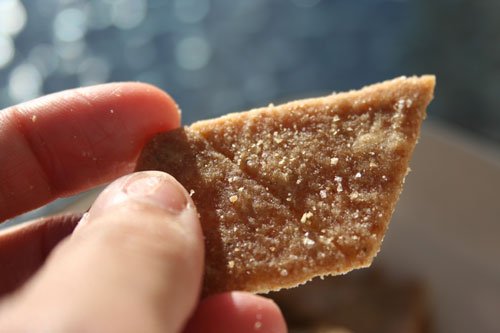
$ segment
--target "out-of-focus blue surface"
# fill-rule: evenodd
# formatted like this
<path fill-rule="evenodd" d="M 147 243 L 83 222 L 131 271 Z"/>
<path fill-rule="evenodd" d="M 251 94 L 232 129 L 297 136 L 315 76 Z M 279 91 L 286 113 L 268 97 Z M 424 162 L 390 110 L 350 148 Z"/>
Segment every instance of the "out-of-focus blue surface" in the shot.
<path fill-rule="evenodd" d="M 44 94 L 64 89 L 110 81 L 137 80 L 155 84 L 173 94 L 184 111 L 184 123 L 271 102 L 347 89 L 405 74 L 435 73 L 438 77 L 437 97 L 430 114 L 470 129 L 496 141 L 500 139 L 500 3 L 494 0 L 361 0 L 357 1 L 339 0 L 100 0 L 0 0 L 0 107 L 4 107 Z"/>
<path fill-rule="evenodd" d="M 495 142 L 500 142 L 500 1 L 492 0 L 272 0 L 45 0 L 0 0 L 0 108 L 64 89 L 112 81 L 138 80 L 154 84 L 168 91 L 182 108 L 184 123 L 275 102 L 355 88 L 401 75 L 432 73 L 437 75 L 438 83 L 435 102 L 431 106 L 429 115 L 460 126 Z"/>
<path fill-rule="evenodd" d="M 188 123 L 196 120 L 267 103 L 271 101 L 358 87 L 363 84 L 414 71 L 410 69 L 403 70 L 404 46 L 413 9 L 407 2 L 378 0 L 356 1 L 279 0 L 275 1 L 247 0 L 181 0 L 169 1 L 157 0 L 69 1 L 43 0 L 24 2 L 28 20 L 14 40 L 16 52 L 14 59 L 3 67 L 0 84 L 4 87 L 1 102 L 4 107 L 42 94 L 79 86 L 111 81 L 134 80 L 150 82 L 165 89 L 175 97 L 185 112 L 184 121 Z"/>

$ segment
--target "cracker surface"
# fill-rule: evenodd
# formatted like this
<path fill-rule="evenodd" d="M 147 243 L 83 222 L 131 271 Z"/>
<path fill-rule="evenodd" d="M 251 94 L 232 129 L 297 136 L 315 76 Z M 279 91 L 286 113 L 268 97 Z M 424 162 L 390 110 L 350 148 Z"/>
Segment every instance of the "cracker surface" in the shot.
<path fill-rule="evenodd" d="M 203 121 L 159 135 L 146 145 L 139 159 L 137 170 L 160 170 L 172 174 L 190 192 L 198 210 L 206 242 L 206 267 L 203 291 L 204 295 L 229 290 L 244 290 L 254 292 L 265 292 L 298 285 L 316 276 L 342 274 L 354 269 L 370 265 L 380 246 L 399 196 L 426 109 L 433 96 L 435 81 L 433 76 L 403 77 L 373 85 L 354 91 L 261 108 Z"/>

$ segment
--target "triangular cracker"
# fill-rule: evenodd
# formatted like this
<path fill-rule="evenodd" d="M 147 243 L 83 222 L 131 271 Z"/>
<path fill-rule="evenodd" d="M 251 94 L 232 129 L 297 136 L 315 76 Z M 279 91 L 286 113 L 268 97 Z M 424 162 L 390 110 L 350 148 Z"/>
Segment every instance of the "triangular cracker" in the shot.
<path fill-rule="evenodd" d="M 206 264 L 204 294 L 230 290 L 261 292 L 295 286 L 316 276 L 345 273 L 353 269 L 368 266 L 378 251 L 402 187 L 426 108 L 433 96 L 435 81 L 433 75 L 396 79 L 366 87 L 360 90 L 262 108 L 204 121 L 157 136 L 146 146 L 139 160 L 137 170 L 161 170 L 171 174 L 190 191 L 199 213 L 206 241 Z"/>

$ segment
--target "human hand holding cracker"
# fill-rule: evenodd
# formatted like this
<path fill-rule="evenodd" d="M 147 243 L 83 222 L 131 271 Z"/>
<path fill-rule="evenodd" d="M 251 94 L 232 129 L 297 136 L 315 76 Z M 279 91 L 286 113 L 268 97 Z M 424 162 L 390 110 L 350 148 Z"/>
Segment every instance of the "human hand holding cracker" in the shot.
<path fill-rule="evenodd" d="M 433 97 L 435 78 L 431 76 L 396 78 L 358 90 L 233 114 L 179 128 L 179 116 L 173 101 L 161 91 L 147 85 L 133 84 L 108 85 L 57 94 L 3 111 L 0 120 L 0 173 L 3 177 L 0 189 L 0 221 L 58 198 L 116 178 L 135 169 L 143 171 L 119 179 L 104 191 L 83 219 L 71 217 L 41 221 L 0 234 L 0 263 L 4 269 L 0 282 L 4 292 L 19 290 L 3 301 L 0 325 L 14 330 L 95 331 L 240 332 L 286 332 L 286 326 L 279 310 L 271 301 L 251 294 L 232 291 L 263 292 L 296 286 L 318 276 L 342 274 L 370 265 L 379 249 L 401 190 L 427 107 Z M 58 242 L 72 231 L 78 221 L 78 225 L 72 235 L 51 251 Z M 209 297 L 199 302 L 199 294 Z"/>
<path fill-rule="evenodd" d="M 68 331 L 167 332 L 245 332 L 257 329 L 263 332 L 285 332 L 286 328 L 279 309 L 271 301 L 248 293 L 230 292 L 214 295 L 200 302 L 199 297 L 203 272 L 204 244 L 201 229 L 193 202 L 183 187 L 166 173 L 151 171 L 125 176 L 112 183 L 101 195 L 76 228 L 79 218 L 72 216 L 40 220 L 0 232 L 0 328 L 4 331 Z M 57 198 L 67 196 L 115 179 L 132 171 L 134 162 L 141 148 L 154 134 L 179 127 L 180 118 L 175 103 L 163 92 L 149 85 L 135 84 L 113 84 L 68 91 L 44 97 L 0 112 L 0 221 L 45 204 Z"/>

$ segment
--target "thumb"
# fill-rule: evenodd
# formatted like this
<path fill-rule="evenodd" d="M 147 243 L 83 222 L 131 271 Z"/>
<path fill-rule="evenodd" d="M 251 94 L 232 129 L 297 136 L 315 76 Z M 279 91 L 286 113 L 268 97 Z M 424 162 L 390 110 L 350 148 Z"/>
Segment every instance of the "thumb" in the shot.
<path fill-rule="evenodd" d="M 149 171 L 126 176 L 114 182 L 101 194 L 72 236 L 55 249 L 47 263 L 27 285 L 3 304 L 0 319 L 0 327 L 31 331 L 60 331 L 179 332 L 195 308 L 201 284 L 203 261 L 203 238 L 196 211 L 188 194 L 174 178 L 164 173 Z"/>

